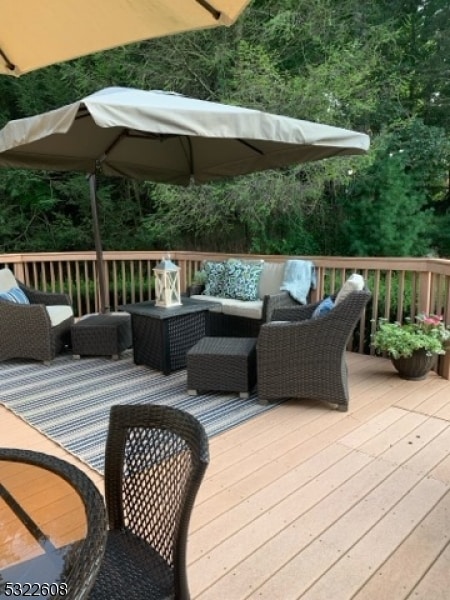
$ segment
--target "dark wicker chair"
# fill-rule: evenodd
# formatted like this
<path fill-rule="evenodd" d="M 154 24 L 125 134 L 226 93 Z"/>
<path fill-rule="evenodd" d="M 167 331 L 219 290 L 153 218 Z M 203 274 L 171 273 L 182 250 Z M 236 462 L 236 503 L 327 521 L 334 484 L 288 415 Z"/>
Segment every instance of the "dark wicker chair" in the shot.
<path fill-rule="evenodd" d="M 191 414 L 169 407 L 152 405 L 142 406 L 114 406 L 111 410 L 105 462 L 105 494 L 110 528 L 104 560 L 89 598 L 93 600 L 148 600 L 165 599 L 188 600 L 189 596 L 186 569 L 186 547 L 189 521 L 195 498 L 209 460 L 208 440 L 202 425 Z"/>
<path fill-rule="evenodd" d="M 369 291 L 358 291 L 351 294 L 326 315 L 316 319 L 310 319 L 318 303 L 289 309 L 279 309 L 273 313 L 273 322 L 262 326 L 257 344 L 258 395 L 261 403 L 267 403 L 271 400 L 290 398 L 299 398 L 323 401 L 334 404 L 342 411 L 348 410 L 349 399 L 347 366 L 345 359 L 346 346 L 371 296 Z"/>
<path fill-rule="evenodd" d="M 0 460 L 26 463 L 40 467 L 56 474 L 70 483 L 79 495 L 85 507 L 86 517 L 86 535 L 84 539 L 72 545 L 64 555 L 63 569 L 58 579 L 58 584 L 67 583 L 67 591 L 62 591 L 58 594 L 51 597 L 63 600 L 82 600 L 87 598 L 101 563 L 106 543 L 106 514 L 104 500 L 101 494 L 95 485 L 81 470 L 65 461 L 43 453 L 20 449 L 0 448 Z M 37 536 L 37 543 L 42 544 L 42 535 L 39 528 L 20 512 L 23 507 L 17 507 L 14 498 L 11 498 L 12 507 L 24 521 L 31 534 Z M 2 582 L 9 581 L 19 581 L 12 573 L 8 575 L 3 567 L 0 578 L 0 593 L 2 597 L 9 594 L 2 593 Z M 47 576 L 43 571 L 41 583 L 51 584 Z M 50 551 L 59 554 L 58 550 L 53 549 L 50 542 Z M 11 568 L 24 568 L 19 564 Z M 4 498 L 7 503 L 9 497 L 7 493 Z M 51 560 L 57 562 L 54 556 Z"/>
<path fill-rule="evenodd" d="M 18 304 L 6 301 L 0 299 L 0 361 L 16 358 L 31 359 L 42 361 L 48 364 L 66 346 L 70 344 L 70 335 L 71 327 L 74 322 L 74 317 L 68 318 L 56 326 L 52 326 L 49 315 L 45 306 L 58 305 L 71 305 L 71 300 L 69 295 L 62 293 L 54 293 L 38 291 L 19 283 L 19 287 L 23 290 L 31 304 Z"/>

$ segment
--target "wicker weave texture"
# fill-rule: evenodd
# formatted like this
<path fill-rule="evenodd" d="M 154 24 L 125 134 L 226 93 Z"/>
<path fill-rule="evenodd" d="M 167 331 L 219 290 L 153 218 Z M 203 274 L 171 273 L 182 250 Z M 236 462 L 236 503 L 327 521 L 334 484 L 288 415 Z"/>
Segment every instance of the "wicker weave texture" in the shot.
<path fill-rule="evenodd" d="M 209 460 L 208 441 L 204 428 L 195 417 L 183 411 L 169 407 L 152 405 L 142 406 L 112 406 L 107 441 L 105 471 L 105 488 L 110 529 L 104 561 L 91 594 L 90 599 L 158 600 L 169 598 L 188 600 L 189 596 L 186 569 L 186 547 L 189 522 L 195 498 Z"/>
<path fill-rule="evenodd" d="M 135 364 L 143 364 L 168 374 L 172 371 L 186 367 L 186 353 L 192 346 L 206 334 L 208 316 L 211 305 L 206 302 L 190 301 L 185 300 L 183 306 L 178 308 L 155 309 L 154 303 L 143 303 L 134 305 L 125 305 L 124 309 L 131 313 L 134 360 Z"/>
<path fill-rule="evenodd" d="M 215 337 L 205 337 L 189 350 L 187 357 L 187 386 L 189 390 L 204 391 L 224 391 L 249 393 L 256 384 L 256 338 Z"/>
<path fill-rule="evenodd" d="M 311 315 L 318 303 L 293 309 L 276 310 L 273 316 L 275 321 L 262 326 L 257 346 L 258 394 L 261 402 L 292 397 L 325 401 L 337 405 L 342 410 L 347 410 L 349 399 L 347 369 L 345 358 L 346 346 L 371 296 L 369 291 L 353 292 L 329 313 L 319 319 L 310 319 Z M 292 321 L 280 322 L 277 320 L 289 318 Z"/>
<path fill-rule="evenodd" d="M 70 345 L 70 330 L 74 321 L 73 317 L 65 320 L 57 326 L 52 327 L 48 313 L 45 306 L 56 305 L 71 305 L 70 296 L 63 294 L 41 292 L 19 284 L 29 299 L 30 304 L 18 304 L 0 300 L 0 360 L 6 360 L 14 358 L 32 359 L 46 362 L 50 362 L 65 346 Z"/>
<path fill-rule="evenodd" d="M 74 355 L 109 356 L 117 356 L 126 349 L 130 347 L 132 343 L 130 317 L 125 313 L 122 315 L 110 315 L 106 314 L 92 315 L 82 319 L 73 325 L 71 329 L 72 349 Z"/>
<path fill-rule="evenodd" d="M 210 311 L 209 318 L 208 336 L 225 337 L 233 337 L 237 338 L 242 337 L 250 337 L 257 338 L 263 321 L 259 319 L 248 318 L 240 316 L 231 315 Z"/>
<path fill-rule="evenodd" d="M 27 463 L 43 468 L 56 474 L 70 483 L 79 495 L 85 506 L 87 525 L 86 537 L 80 543 L 74 544 L 70 551 L 65 556 L 64 569 L 58 583 L 67 583 L 68 591 L 52 598 L 71 600 L 82 600 L 87 597 L 94 582 L 103 557 L 106 541 L 106 515 L 104 501 L 99 491 L 92 481 L 81 471 L 76 467 L 58 458 L 41 453 L 25 450 L 0 448 L 0 460 L 4 460 Z"/>

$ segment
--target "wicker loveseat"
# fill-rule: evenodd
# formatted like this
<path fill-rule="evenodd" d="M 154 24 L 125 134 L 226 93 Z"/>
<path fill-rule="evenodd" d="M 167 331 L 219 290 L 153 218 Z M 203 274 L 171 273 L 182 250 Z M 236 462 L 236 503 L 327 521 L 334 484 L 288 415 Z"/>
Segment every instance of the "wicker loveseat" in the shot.
<path fill-rule="evenodd" d="M 70 332 L 74 319 L 70 296 L 66 294 L 41 292 L 28 287 L 16 280 L 13 274 L 8 268 L 0 269 L 0 361 L 16 358 L 32 359 L 49 363 L 65 346 L 70 344 Z"/>
<path fill-rule="evenodd" d="M 257 337 L 262 324 L 270 321 L 273 313 L 276 309 L 299 306 L 299 302 L 293 298 L 289 292 L 281 290 L 285 275 L 286 261 L 274 262 L 259 260 L 236 259 L 246 265 L 260 265 L 261 270 L 258 280 L 256 297 L 250 300 L 238 299 L 234 297 L 227 297 L 227 294 L 219 295 L 208 293 L 208 286 L 195 284 L 190 286 L 187 291 L 188 295 L 194 299 L 198 299 L 215 303 L 209 314 L 209 336 L 247 337 Z"/>

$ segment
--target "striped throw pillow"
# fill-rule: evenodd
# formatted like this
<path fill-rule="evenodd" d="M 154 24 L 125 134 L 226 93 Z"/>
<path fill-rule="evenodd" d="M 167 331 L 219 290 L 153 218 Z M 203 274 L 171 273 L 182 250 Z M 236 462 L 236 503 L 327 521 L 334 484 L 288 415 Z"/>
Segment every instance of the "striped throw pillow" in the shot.
<path fill-rule="evenodd" d="M 19 287 L 14 287 L 5 292 L 0 292 L 0 299 L 8 301 L 13 303 L 24 304 L 30 304 L 29 300 L 25 294 Z"/>

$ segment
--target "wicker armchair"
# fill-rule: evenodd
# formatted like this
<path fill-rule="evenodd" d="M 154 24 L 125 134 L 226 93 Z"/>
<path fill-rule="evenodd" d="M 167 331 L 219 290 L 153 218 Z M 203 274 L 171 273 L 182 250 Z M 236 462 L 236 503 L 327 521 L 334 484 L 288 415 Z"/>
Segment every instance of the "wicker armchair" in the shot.
<path fill-rule="evenodd" d="M 318 400 L 334 404 L 342 411 L 348 410 L 349 401 L 347 367 L 345 359 L 346 346 L 371 296 L 369 291 L 355 291 L 350 294 L 331 311 L 326 315 L 316 319 L 310 319 L 318 303 L 289 309 L 279 309 L 274 312 L 272 322 L 262 326 L 257 344 L 258 393 L 260 402 L 265 404 L 272 400 L 288 398 L 298 398 Z"/>
<path fill-rule="evenodd" d="M 189 595 L 186 570 L 186 549 L 189 520 L 195 498 L 209 460 L 208 441 L 204 428 L 194 417 L 183 411 L 169 407 L 152 405 L 112 407 L 106 448 L 105 477 L 106 502 L 110 527 L 104 560 L 89 598 L 93 600 L 149 600 L 164 599 L 189 600 Z"/>
<path fill-rule="evenodd" d="M 73 314 L 56 325 L 52 325 L 46 306 L 71 306 L 71 300 L 69 295 L 61 293 L 53 293 L 38 291 L 17 282 L 19 286 L 28 298 L 30 304 L 18 304 L 0 299 L 0 361 L 16 358 L 31 359 L 42 361 L 47 364 L 66 346 L 70 344 L 70 332 L 74 319 Z"/>

